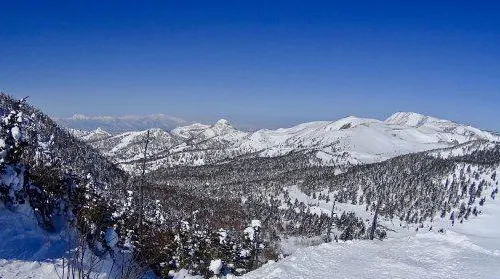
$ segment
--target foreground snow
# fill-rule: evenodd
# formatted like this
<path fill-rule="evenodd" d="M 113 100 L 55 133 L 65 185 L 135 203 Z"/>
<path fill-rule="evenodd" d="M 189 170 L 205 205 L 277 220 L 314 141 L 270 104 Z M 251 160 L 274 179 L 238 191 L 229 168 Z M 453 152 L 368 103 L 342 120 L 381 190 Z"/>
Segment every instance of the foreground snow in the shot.
<path fill-rule="evenodd" d="M 245 279 L 256 278 L 458 278 L 500 278 L 500 269 L 497 264 L 500 260 L 500 223 L 497 218 L 500 214 L 500 201 L 496 199 L 484 207 L 484 213 L 479 217 L 447 229 L 445 234 L 426 230 L 418 233 L 401 231 L 384 241 L 369 241 L 365 240 L 323 244 L 318 246 L 298 249 L 292 255 L 277 263 L 270 263 L 244 276 Z M 63 248 L 59 236 L 46 234 L 36 227 L 29 216 L 22 213 L 12 213 L 0 207 L 0 226 L 2 226 L 0 248 L 0 279 L 20 278 L 45 279 L 59 278 L 57 271 L 60 265 L 58 258 L 62 256 Z M 6 222 L 9 222 L 11 229 L 6 230 Z M 183 273 L 177 278 L 184 278 Z"/>
<path fill-rule="evenodd" d="M 68 230 L 63 228 L 58 233 L 49 233 L 45 231 L 39 226 L 31 209 L 26 205 L 19 206 L 15 212 L 8 210 L 0 203 L 0 279 L 58 279 L 62 278 L 64 267 L 63 257 L 64 259 L 68 250 Z M 90 273 L 90 278 L 103 279 L 115 278 L 107 274 L 119 272 L 115 264 L 114 270 L 111 258 L 107 257 L 95 265 L 95 272 Z M 153 278 L 149 273 L 147 278 Z"/>
<path fill-rule="evenodd" d="M 414 228 L 401 228 L 389 234 L 389 238 L 383 241 L 371 241 L 363 240 L 324 244 L 317 246 L 297 249 L 288 257 L 276 263 L 270 263 L 242 277 L 246 279 L 257 278 L 414 278 L 500 278 L 500 269 L 497 265 L 500 261 L 500 198 L 495 200 L 488 199 L 483 209 L 483 213 L 478 217 L 472 217 L 462 224 L 458 223 L 452 226 L 447 218 L 435 221 L 432 232 L 425 228 L 416 233 Z M 63 234 L 49 234 L 39 228 L 31 212 L 27 209 L 12 212 L 0 206 L 0 279 L 22 278 L 43 279 L 61 278 L 61 260 L 67 247 Z M 176 278 L 194 278 L 181 271 Z M 107 278 L 107 273 L 98 274 L 98 278 Z M 445 227 L 445 233 L 436 232 L 441 227 Z"/>
<path fill-rule="evenodd" d="M 0 259 L 0 278 L 11 279 L 11 278 L 28 279 L 26 278 L 35 279 L 44 279 L 59 278 L 56 272 L 55 265 L 49 262 L 36 262 L 28 261 L 10 260 Z"/>
<path fill-rule="evenodd" d="M 12 212 L 0 205 L 0 278 L 4 279 L 17 278 L 58 278 L 55 267 L 58 259 L 62 257 L 67 244 L 62 239 L 62 235 L 56 234 L 49 234 L 39 227 L 31 211 L 26 207 L 20 207 L 18 212 Z"/>
<path fill-rule="evenodd" d="M 453 227 L 449 227 L 444 234 L 435 231 L 407 232 L 401 232 L 384 241 L 369 241 L 365 240 L 323 244 L 318 246 L 299 249 L 292 255 L 277 263 L 269 263 L 258 269 L 244 276 L 245 279 L 261 278 L 370 278 L 500 278 L 500 269 L 497 265 L 500 261 L 500 200 L 489 201 L 480 217 L 469 220 L 463 224 L 458 224 Z"/>
<path fill-rule="evenodd" d="M 489 250 L 475 244 L 465 236 L 449 231 L 445 235 L 429 232 L 402 239 L 393 239 L 382 242 L 357 241 L 322 245 L 299 250 L 291 256 L 280 262 L 268 264 L 258 270 L 248 274 L 243 278 L 426 278 L 498 278 L 500 274 L 497 265 L 500 259 L 498 251 Z"/>
<path fill-rule="evenodd" d="M 270 263 L 242 277 L 245 278 L 408 278 L 500 278 L 500 216 L 500 196 L 495 200 L 487 199 L 485 205 L 481 207 L 482 213 L 477 217 L 472 216 L 462 224 L 457 223 L 452 227 L 448 217 L 443 219 L 437 218 L 434 223 L 426 223 L 426 227 L 417 232 L 414 227 L 400 227 L 399 222 L 381 219 L 380 223 L 396 232 L 389 232 L 389 238 L 383 241 L 371 241 L 363 240 L 324 244 L 308 248 L 292 247 L 293 239 L 284 245 L 292 255 L 276 263 Z M 22 278 L 45 279 L 60 278 L 62 271 L 62 260 L 68 248 L 65 230 L 58 233 L 47 233 L 39 227 L 29 206 L 20 206 L 16 212 L 9 211 L 0 204 L 0 279 Z M 302 193 L 295 187 L 290 187 L 290 195 L 307 204 L 317 204 L 311 210 L 322 212 L 331 210 L 331 204 L 314 200 Z M 363 206 L 340 204 L 338 210 L 354 211 L 358 215 L 368 219 L 372 218 L 371 213 L 365 212 Z M 108 257 L 96 278 L 108 278 L 106 271 L 109 267 L 110 262 Z M 183 271 L 176 275 L 175 279 L 192 278 Z M 483 179 L 490 180 L 491 173 L 485 171 Z M 438 233 L 439 228 L 445 228 L 445 233 Z M 496 168 L 496 173 L 500 173 L 500 168 Z M 259 222 L 253 222 L 256 227 Z M 484 192 L 489 196 L 490 191 Z M 428 229 L 432 224 L 433 230 Z"/>

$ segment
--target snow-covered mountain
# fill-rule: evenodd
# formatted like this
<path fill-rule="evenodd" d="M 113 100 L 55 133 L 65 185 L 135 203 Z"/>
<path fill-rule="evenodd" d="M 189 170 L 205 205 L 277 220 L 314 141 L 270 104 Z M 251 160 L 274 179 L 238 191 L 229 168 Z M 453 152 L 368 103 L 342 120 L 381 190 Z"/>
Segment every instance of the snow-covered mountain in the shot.
<path fill-rule="evenodd" d="M 162 114 L 156 114 L 141 116 L 134 115 L 122 116 L 88 116 L 80 114 L 76 114 L 68 118 L 55 118 L 54 120 L 62 126 L 72 129 L 86 131 L 91 131 L 100 127 L 101 128 L 113 134 L 155 128 L 160 128 L 168 131 L 180 126 L 189 124 L 190 123 L 180 118 L 175 117 Z"/>
<path fill-rule="evenodd" d="M 415 113 L 405 112 L 398 112 L 389 117 L 385 122 L 389 124 L 404 125 L 419 128 L 439 131 L 443 131 L 454 134 L 459 134 L 461 135 L 474 137 L 475 136 L 488 140 L 498 140 L 498 134 L 494 134 L 489 132 L 483 131 L 473 127 L 464 125 L 460 125 L 451 121 L 447 120 L 438 119 L 433 117 L 426 116 Z"/>
<path fill-rule="evenodd" d="M 48 117 L 34 108 L 0 94 L 0 106 L 3 112 L 0 139 L 3 143 L 0 194 L 0 278 L 58 278 L 62 274 L 89 274 L 96 278 L 125 278 L 130 270 L 137 270 L 137 278 L 149 271 L 149 275 L 161 278 L 210 278 L 221 271 L 228 262 L 236 269 L 224 271 L 250 278 L 384 278 L 389 277 L 420 278 L 424 276 L 435 278 L 498 278 L 499 226 L 494 225 L 499 213 L 498 193 L 500 166 L 500 143 L 497 136 L 471 127 L 412 113 L 398 113 L 383 121 L 350 117 L 332 122 L 312 122 L 285 129 L 245 132 L 235 129 L 224 119 L 212 125 L 194 124 L 169 131 L 158 129 L 113 135 L 100 128 L 90 132 L 71 130 L 72 134 L 100 149 L 124 166 L 138 167 L 148 133 L 150 144 L 150 167 L 161 167 L 167 163 L 178 167 L 152 171 L 139 180 L 120 170 L 97 151 L 59 127 Z M 348 171 L 338 173 L 337 166 L 369 162 L 383 161 L 371 164 L 350 166 Z"/>
<path fill-rule="evenodd" d="M 474 140 L 500 141 L 500 136 L 465 125 L 409 112 L 397 112 L 384 121 L 351 116 L 335 121 L 321 121 L 305 123 L 293 127 L 273 130 L 264 129 L 253 132 L 246 132 L 235 129 L 227 120 L 221 119 L 213 125 L 195 124 L 175 128 L 170 132 L 160 129 L 151 130 L 150 143 L 148 151 L 148 166 L 149 170 L 178 165 L 199 165 L 219 163 L 241 157 L 274 157 L 297 152 L 310 154 L 312 164 L 341 166 L 377 162 L 400 155 L 434 149 L 451 147 Z M 128 132 L 112 136 L 101 129 L 97 129 L 89 133 L 74 132 L 73 134 L 86 141 L 129 171 L 138 170 L 137 165 L 143 156 L 146 131 Z"/>

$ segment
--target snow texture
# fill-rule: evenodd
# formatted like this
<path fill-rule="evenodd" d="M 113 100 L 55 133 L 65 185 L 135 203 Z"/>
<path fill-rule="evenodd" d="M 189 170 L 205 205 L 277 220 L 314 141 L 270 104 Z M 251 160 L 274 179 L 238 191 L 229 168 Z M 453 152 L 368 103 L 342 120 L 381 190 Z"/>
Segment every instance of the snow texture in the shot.
<path fill-rule="evenodd" d="M 213 260 L 210 262 L 209 269 L 211 271 L 216 275 L 220 274 L 220 272 L 222 268 L 222 260 L 220 259 L 215 259 L 217 260 Z"/>
<path fill-rule="evenodd" d="M 251 223 L 251 227 L 256 228 L 260 228 L 261 226 L 261 221 L 259 220 L 252 220 Z"/>
<path fill-rule="evenodd" d="M 397 278 L 417 279 L 424 278 L 500 278 L 500 270 L 498 266 L 500 259 L 500 223 L 497 218 L 500 214 L 500 199 L 488 201 L 483 210 L 483 214 L 464 223 L 448 227 L 444 234 L 436 231 L 422 230 L 418 232 L 399 232 L 397 238 L 393 235 L 383 241 L 376 241 L 362 240 L 323 244 L 315 247 L 299 248 L 290 256 L 276 263 L 270 263 L 244 276 L 245 279 L 284 278 L 296 279 L 301 278 Z"/>

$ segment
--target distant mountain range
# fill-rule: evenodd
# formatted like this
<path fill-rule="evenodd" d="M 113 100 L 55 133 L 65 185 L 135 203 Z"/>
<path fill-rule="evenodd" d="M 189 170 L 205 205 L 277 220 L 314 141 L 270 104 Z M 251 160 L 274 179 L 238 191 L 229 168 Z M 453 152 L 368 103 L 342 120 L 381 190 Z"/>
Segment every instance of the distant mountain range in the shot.
<path fill-rule="evenodd" d="M 440 148 L 447 148 L 471 141 L 500 141 L 500 136 L 473 127 L 412 112 L 397 112 L 384 121 L 351 116 L 335 121 L 321 121 L 305 123 L 293 127 L 273 130 L 264 129 L 253 132 L 243 131 L 233 128 L 227 120 L 222 119 L 211 125 L 196 123 L 175 128 L 169 132 L 163 127 L 150 129 L 150 140 L 147 164 L 149 170 L 173 166 L 191 166 L 223 163 L 239 158 L 273 157 L 295 153 L 301 153 L 309 156 L 310 165 L 347 167 L 353 165 L 378 162 L 400 155 Z M 139 169 L 146 138 L 146 130 L 115 134 L 102 127 L 90 132 L 78 130 L 70 130 L 73 134 L 82 140 L 89 143 L 121 166 L 125 170 L 133 172 Z M 122 119 L 119 123 L 126 124 L 126 119 Z M 137 123 L 135 118 L 131 118 L 132 123 Z"/>
<path fill-rule="evenodd" d="M 156 114 L 141 116 L 132 115 L 126 116 L 88 116 L 80 114 L 76 114 L 68 118 L 53 118 L 56 122 L 65 127 L 72 129 L 87 131 L 91 131 L 100 128 L 110 133 L 114 134 L 133 131 L 143 130 L 153 128 L 159 128 L 168 131 L 180 126 L 190 124 L 188 121 L 175 117 L 162 114 Z"/>

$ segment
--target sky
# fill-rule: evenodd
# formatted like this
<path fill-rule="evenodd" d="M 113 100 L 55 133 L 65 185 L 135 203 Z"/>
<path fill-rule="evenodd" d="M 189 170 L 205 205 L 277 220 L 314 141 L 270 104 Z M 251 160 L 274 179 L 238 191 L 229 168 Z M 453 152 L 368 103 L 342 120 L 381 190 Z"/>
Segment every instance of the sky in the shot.
<path fill-rule="evenodd" d="M 75 114 L 98 115 L 139 115 L 161 113 L 206 123 L 225 118 L 237 126 L 256 128 L 290 126 L 301 122 L 319 120 L 335 120 L 348 115 L 384 119 L 396 111 L 411 111 L 443 118 L 500 132 L 500 3 L 493 1 L 292 1 L 189 1 L 20 1 L 1 1 L 0 18 L 0 90 L 16 97 L 30 96 L 29 101 L 52 116 L 65 117 Z"/>

